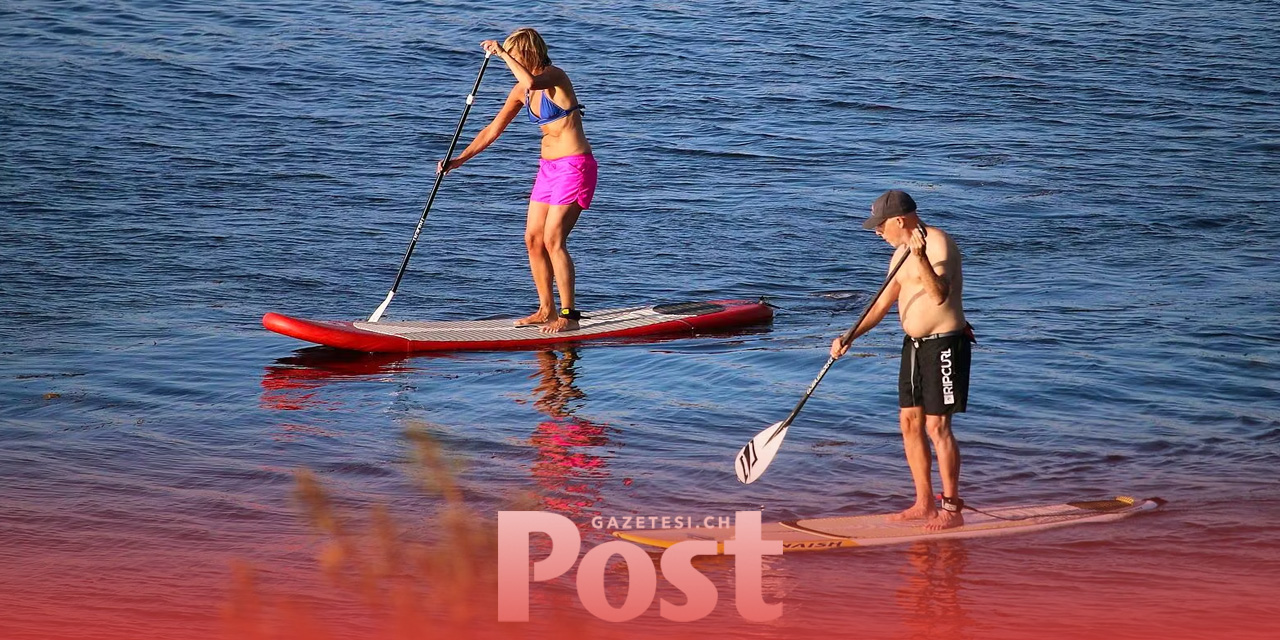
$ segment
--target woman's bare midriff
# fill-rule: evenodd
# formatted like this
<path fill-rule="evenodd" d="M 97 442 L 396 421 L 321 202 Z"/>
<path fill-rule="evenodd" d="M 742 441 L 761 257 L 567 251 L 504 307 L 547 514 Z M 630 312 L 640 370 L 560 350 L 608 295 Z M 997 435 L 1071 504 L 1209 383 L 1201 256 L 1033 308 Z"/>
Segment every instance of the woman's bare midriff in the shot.
<path fill-rule="evenodd" d="M 578 114 L 574 113 L 562 120 L 541 127 L 543 134 L 541 142 L 541 158 L 549 160 L 570 156 L 591 154 L 592 150 L 581 127 Z"/>

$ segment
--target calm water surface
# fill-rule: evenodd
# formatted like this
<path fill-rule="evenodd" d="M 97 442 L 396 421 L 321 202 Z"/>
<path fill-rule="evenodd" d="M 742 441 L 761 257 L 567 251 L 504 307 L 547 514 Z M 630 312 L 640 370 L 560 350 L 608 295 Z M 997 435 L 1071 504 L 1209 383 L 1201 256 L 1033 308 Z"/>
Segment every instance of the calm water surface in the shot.
<path fill-rule="evenodd" d="M 456 465 L 468 505 L 487 519 L 522 492 L 582 525 L 589 545 L 605 538 L 587 524 L 594 515 L 718 515 L 763 507 L 765 519 L 885 512 L 905 507 L 912 493 L 896 427 L 897 331 L 892 319 L 857 345 L 820 386 L 765 479 L 745 487 L 732 476 L 732 455 L 753 433 L 786 415 L 882 278 L 891 248 L 859 227 L 872 198 L 890 186 L 910 190 L 926 220 L 952 233 L 965 253 L 966 307 L 979 332 L 969 413 L 957 418 L 967 500 L 985 506 L 1131 495 L 1169 498 L 1164 511 L 1115 524 L 999 539 L 770 559 L 765 594 L 786 608 L 776 623 L 746 625 L 733 609 L 731 563 L 703 562 L 722 596 L 713 616 L 691 625 L 664 624 L 654 609 L 615 634 L 853 635 L 859 637 L 1198 637 L 1211 628 L 1245 639 L 1277 631 L 1280 504 L 1280 293 L 1275 206 L 1280 155 L 1280 18 L 1268 2 L 1089 2 L 1062 9 L 1040 3 L 543 3 L 11 1 L 0 5 L 0 477 L 0 634 L 7 638 L 220 637 L 238 562 L 255 567 L 259 586 L 342 638 L 384 630 L 380 609 L 325 580 L 316 556 L 322 547 L 293 496 L 295 469 L 312 469 L 344 512 L 365 521 L 371 505 L 386 504 L 413 540 L 439 535 L 438 496 L 418 491 L 406 428 L 424 427 Z M 352 357 L 309 348 L 260 328 L 264 311 L 344 320 L 370 314 L 387 290 L 481 58 L 478 42 L 528 24 L 541 29 L 587 107 L 585 125 L 601 165 L 600 191 L 572 237 L 583 308 L 763 295 L 780 308 L 772 325 L 732 335 L 559 350 L 400 358 Z M 446 180 L 390 316 L 453 319 L 525 314 L 534 303 L 521 240 L 525 201 L 536 165 L 537 132 L 517 121 L 492 148 Z M 512 78 L 491 66 L 466 129 L 476 132 L 498 108 Z M 504 632 L 539 636 L 571 582 L 537 586 L 532 626 Z M 621 603 L 623 578 L 610 577 L 610 596 Z"/>

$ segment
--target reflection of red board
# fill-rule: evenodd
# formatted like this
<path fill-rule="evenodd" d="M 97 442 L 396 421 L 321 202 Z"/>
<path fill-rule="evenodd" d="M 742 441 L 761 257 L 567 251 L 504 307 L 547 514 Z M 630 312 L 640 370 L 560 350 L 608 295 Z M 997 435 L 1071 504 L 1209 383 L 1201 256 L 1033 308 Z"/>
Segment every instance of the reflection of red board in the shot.
<path fill-rule="evenodd" d="M 700 331 L 734 328 L 769 321 L 772 316 L 771 308 L 760 302 L 736 300 L 680 303 L 612 309 L 584 313 L 578 330 L 549 334 L 541 333 L 536 326 L 515 327 L 512 320 L 379 322 L 306 320 L 268 312 L 262 320 L 264 326 L 272 331 L 302 340 L 336 348 L 369 352 L 401 353 L 425 351 L 459 351 L 533 348 L 596 339 L 688 334 Z"/>

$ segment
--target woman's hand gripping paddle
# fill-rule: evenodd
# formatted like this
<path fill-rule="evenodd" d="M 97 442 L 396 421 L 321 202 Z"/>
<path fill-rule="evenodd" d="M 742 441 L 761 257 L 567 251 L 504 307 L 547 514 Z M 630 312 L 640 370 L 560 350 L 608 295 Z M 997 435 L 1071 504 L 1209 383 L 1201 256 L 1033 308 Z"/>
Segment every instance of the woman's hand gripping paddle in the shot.
<path fill-rule="evenodd" d="M 830 357 L 817 376 L 812 382 L 803 396 L 791 412 L 783 421 L 773 424 L 758 434 L 740 450 L 736 458 L 735 469 L 739 481 L 745 484 L 750 484 L 761 477 L 778 452 L 788 429 L 827 372 L 835 361 L 836 357 Z M 893 267 L 878 291 L 872 298 L 858 320 L 841 336 L 841 345 L 847 345 L 852 342 L 854 333 L 864 320 L 907 259 L 912 255 L 909 248 L 905 256 Z"/>
<path fill-rule="evenodd" d="M 372 323 L 378 322 L 391 302 L 404 275 L 426 219 L 446 172 L 437 170 L 435 181 L 420 217 L 393 284 L 384 300 L 370 317 L 368 321 Z M 463 130 L 464 125 L 479 88 L 491 54 L 486 53 L 471 92 L 466 98 L 466 105 L 463 111 L 445 156 L 445 162 L 452 157 L 453 152 Z"/>

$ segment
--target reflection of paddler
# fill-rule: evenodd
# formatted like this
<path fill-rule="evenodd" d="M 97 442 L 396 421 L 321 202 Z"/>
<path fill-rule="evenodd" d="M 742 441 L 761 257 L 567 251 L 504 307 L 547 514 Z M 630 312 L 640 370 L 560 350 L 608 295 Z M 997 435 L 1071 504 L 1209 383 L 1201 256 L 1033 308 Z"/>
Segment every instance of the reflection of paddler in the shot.
<path fill-rule="evenodd" d="M 533 390 L 536 396 L 535 405 L 538 409 L 554 418 L 566 418 L 571 416 L 576 407 L 570 406 L 571 402 L 585 398 L 585 394 L 574 386 L 576 374 L 575 366 L 579 357 L 575 349 L 567 349 L 562 358 L 554 351 L 541 351 L 536 354 L 539 364 L 539 371 L 530 378 L 537 377 L 538 381 Z"/>
<path fill-rule="evenodd" d="M 960 602 L 959 589 L 961 578 L 968 561 L 967 551 L 962 541 L 922 541 L 912 544 L 906 551 L 906 557 L 912 568 L 904 569 L 905 581 L 897 594 L 906 627 L 911 630 L 910 638 L 966 638 L 965 632 L 972 624 Z"/>
<path fill-rule="evenodd" d="M 539 423 L 530 439 L 537 452 L 532 472 L 542 491 L 543 501 L 547 508 L 561 513 L 580 523 L 588 522 L 591 515 L 598 513 L 601 485 L 607 474 L 605 458 L 591 453 L 595 448 L 609 445 L 608 427 L 574 415 L 586 395 L 574 385 L 576 373 L 575 365 L 579 355 L 571 348 L 562 356 L 554 351 L 537 352 L 539 368 L 535 376 L 538 381 L 534 388 L 535 406 L 550 418 Z"/>

